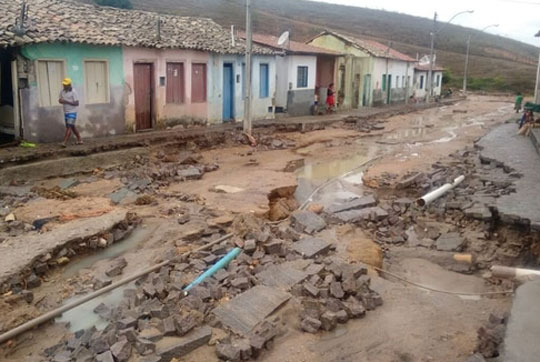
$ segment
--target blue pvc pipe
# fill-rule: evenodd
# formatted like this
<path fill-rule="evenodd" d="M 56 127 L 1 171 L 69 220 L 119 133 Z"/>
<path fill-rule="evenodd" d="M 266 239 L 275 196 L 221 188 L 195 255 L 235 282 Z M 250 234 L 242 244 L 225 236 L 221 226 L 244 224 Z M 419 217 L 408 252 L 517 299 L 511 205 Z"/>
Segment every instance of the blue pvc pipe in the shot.
<path fill-rule="evenodd" d="M 220 269 L 224 268 L 226 266 L 235 258 L 241 253 L 242 249 L 238 248 L 234 248 L 209 269 L 203 273 L 190 284 L 184 288 L 184 291 L 187 292 L 195 286 L 199 284 L 209 277 L 216 273 Z"/>

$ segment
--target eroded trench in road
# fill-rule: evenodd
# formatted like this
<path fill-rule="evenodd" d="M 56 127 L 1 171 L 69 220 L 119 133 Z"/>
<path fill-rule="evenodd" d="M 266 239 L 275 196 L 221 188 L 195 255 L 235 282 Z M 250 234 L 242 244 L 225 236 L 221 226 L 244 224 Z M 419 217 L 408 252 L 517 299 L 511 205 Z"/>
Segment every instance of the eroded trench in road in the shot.
<path fill-rule="evenodd" d="M 538 240 L 525 229 L 503 226 L 497 218 L 496 211 L 487 207 L 489 218 L 484 209 L 478 210 L 478 200 L 470 200 L 468 195 L 490 191 L 492 196 L 505 188 L 492 188 L 487 181 L 478 181 L 473 169 L 477 166 L 473 149 L 468 151 L 469 165 L 463 162 L 464 154 L 459 152 L 420 175 L 408 174 L 397 180 L 387 179 L 395 184 L 391 187 L 380 181 L 382 187 L 375 189 L 363 185 L 363 177 L 369 161 L 393 152 L 408 152 L 410 157 L 414 157 L 415 149 L 425 143 L 447 143 L 457 137 L 456 129 L 482 126 L 485 119 L 494 116 L 489 114 L 462 123 L 433 130 L 422 116 L 412 128 L 342 142 L 334 140 L 298 148 L 294 152 L 300 157 L 308 155 L 304 163 L 296 161 L 286 166 L 286 171 L 295 173 L 298 185 L 275 188 L 268 193 L 269 207 L 265 216 L 272 222 L 288 219 L 283 224 L 291 223 L 290 217 L 301 205 L 317 214 L 328 226 L 316 234 L 332 242 L 335 254 L 349 262 L 387 268 L 410 278 L 419 277 L 412 272 L 419 264 L 418 259 L 441 266 L 445 270 L 474 276 L 483 281 L 482 285 L 452 285 L 452 274 L 447 274 L 447 280 L 422 279 L 426 285 L 451 291 L 479 292 L 504 289 L 510 287 L 507 283 L 492 278 L 485 273 L 493 262 L 509 265 L 519 262 L 535 263 Z M 110 247 L 87 256 L 83 255 L 77 257 L 49 279 L 74 284 L 69 298 L 61 301 L 67 303 L 92 288 L 96 280 L 92 269 L 106 268 L 120 258 L 125 257 L 127 262 L 126 274 L 163 259 L 164 252 L 171 248 L 186 250 L 190 248 L 184 241 L 198 239 L 211 240 L 232 227 L 234 217 L 207 208 L 185 206 L 195 201 L 184 195 L 168 195 L 162 207 L 158 201 L 163 195 L 153 196 L 143 208 L 142 218 L 150 218 L 157 213 L 171 218 L 164 227 L 160 221 L 143 222 L 129 236 Z M 57 320 L 58 324 L 67 323 L 72 333 L 95 326 L 102 330 L 107 328 L 110 311 L 119 306 L 137 285 L 131 283 L 67 313 Z M 423 193 L 451 179 L 461 172 L 470 175 L 470 180 L 461 188 L 455 190 L 425 209 L 415 207 L 413 201 Z M 342 150 L 347 156 L 325 161 L 316 161 L 316 153 L 327 147 L 339 148 L 345 145 Z M 280 238 L 286 232 L 294 235 L 295 231 L 277 225 L 260 229 Z M 459 263 L 452 257 L 458 253 L 473 254 L 473 263 Z M 21 356 L 29 349 L 22 344 L 19 349 L 8 351 L 7 355 Z M 197 273 L 188 273 L 177 281 L 180 285 L 195 277 Z M 196 161 L 194 167 L 186 168 L 185 177 L 197 173 L 190 168 L 198 168 Z M 411 178 L 415 180 L 402 187 L 392 187 Z M 360 245 L 356 234 L 359 230 L 366 240 Z M 210 263 L 196 266 L 201 270 L 216 261 L 209 258 Z M 456 168 L 456 158 L 465 166 Z M 100 312 L 95 309 L 104 304 Z M 156 248 L 146 248 L 148 243 Z M 208 220 L 214 220 L 209 228 Z M 81 289 L 79 283 L 88 286 Z M 202 254 L 201 258 L 211 256 Z"/>

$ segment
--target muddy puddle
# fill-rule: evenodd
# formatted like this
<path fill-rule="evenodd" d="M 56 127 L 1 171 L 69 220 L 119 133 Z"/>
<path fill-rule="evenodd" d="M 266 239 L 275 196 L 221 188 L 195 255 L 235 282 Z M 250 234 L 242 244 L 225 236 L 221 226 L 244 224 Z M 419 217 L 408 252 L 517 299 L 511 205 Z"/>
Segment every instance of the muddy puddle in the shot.
<path fill-rule="evenodd" d="M 134 287 L 134 282 L 131 282 L 85 303 L 71 310 L 66 312 L 60 317 L 55 320 L 59 323 L 68 323 L 68 327 L 70 331 L 74 332 L 94 326 L 99 329 L 104 328 L 108 322 L 101 318 L 94 310 L 99 304 L 103 303 L 111 308 L 118 305 L 122 301 L 124 290 Z M 73 277 L 81 270 L 90 268 L 98 262 L 102 260 L 113 259 L 135 249 L 145 241 L 151 237 L 157 229 L 159 225 L 153 225 L 146 227 L 138 227 L 127 237 L 123 240 L 114 244 L 113 245 L 94 254 L 82 257 L 78 260 L 75 260 L 68 265 L 63 272 L 66 277 Z M 76 295 L 64 301 L 63 305 L 71 304 L 84 296 Z"/>
<path fill-rule="evenodd" d="M 112 259 L 121 255 L 139 246 L 144 241 L 151 237 L 158 227 L 156 224 L 150 227 L 138 227 L 128 236 L 124 239 L 112 245 L 93 254 L 81 257 L 77 260 L 72 261 L 63 271 L 64 276 L 69 277 L 76 275 L 79 271 L 90 267 L 100 260 Z"/>
<path fill-rule="evenodd" d="M 102 329 L 109 323 L 93 311 L 99 304 L 103 303 L 110 308 L 118 306 L 124 297 L 124 290 L 131 288 L 134 288 L 135 282 L 132 282 L 117 288 L 108 293 L 82 304 L 81 305 L 62 314 L 62 316 L 54 320 L 59 323 L 68 323 L 68 327 L 71 332 L 74 332 L 94 326 L 98 329 Z M 64 305 L 71 303 L 83 297 L 81 296 L 76 296 L 66 300 Z"/>

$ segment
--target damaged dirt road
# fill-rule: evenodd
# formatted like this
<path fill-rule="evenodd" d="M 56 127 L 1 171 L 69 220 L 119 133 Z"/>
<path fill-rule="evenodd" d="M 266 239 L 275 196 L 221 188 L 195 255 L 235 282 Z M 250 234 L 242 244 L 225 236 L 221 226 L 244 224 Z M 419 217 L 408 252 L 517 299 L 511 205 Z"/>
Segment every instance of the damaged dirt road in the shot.
<path fill-rule="evenodd" d="M 387 118 L 357 122 L 353 116 L 334 125 L 304 133 L 278 132 L 270 127 L 257 130 L 258 147 L 250 147 L 241 133 L 229 132 L 181 145 L 168 144 L 123 151 L 124 161 L 74 174 L 44 179 L 35 173 L 25 179 L 30 165 L 16 171 L 20 182 L 2 185 L 0 240 L 1 332 L 164 260 L 171 260 L 169 265 L 68 312 L 55 320 L 9 340 L 1 346 L 2 359 L 17 361 L 204 361 L 259 359 L 269 361 L 465 361 L 477 352 L 488 358 L 497 356 L 497 343 L 480 343 L 477 329 L 509 311 L 511 286 L 490 277 L 487 270 L 495 262 L 509 266 L 531 250 L 537 240 L 527 235 L 527 246 L 518 243 L 528 231 L 501 226 L 484 201 L 509 191 L 509 182 L 486 181 L 487 173 L 498 169 L 482 165 L 473 147 L 474 142 L 492 128 L 513 118 L 511 99 L 474 96 L 454 104 Z M 414 205 L 415 198 L 462 174 L 467 175 L 464 184 L 424 210 Z M 235 247 L 244 250 L 227 266 L 186 294 L 182 289 Z M 231 238 L 188 256 L 183 254 L 231 233 Z M 456 262 L 455 253 L 472 254 L 472 263 Z"/>

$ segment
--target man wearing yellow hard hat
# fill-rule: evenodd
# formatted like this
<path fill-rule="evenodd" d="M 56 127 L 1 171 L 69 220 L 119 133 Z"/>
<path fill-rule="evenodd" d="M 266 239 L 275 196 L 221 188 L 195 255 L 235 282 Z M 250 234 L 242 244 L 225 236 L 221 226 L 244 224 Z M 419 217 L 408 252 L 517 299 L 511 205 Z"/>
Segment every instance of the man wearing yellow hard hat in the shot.
<path fill-rule="evenodd" d="M 77 92 L 72 87 L 72 80 L 69 78 L 65 78 L 62 83 L 63 88 L 59 96 L 59 103 L 63 104 L 64 116 L 65 124 L 66 128 L 64 140 L 62 144 L 63 147 L 66 147 L 70 137 L 72 133 L 76 135 L 78 145 L 83 143 L 79 133 L 75 125 L 77 117 L 77 112 L 79 104 L 79 98 Z"/>

